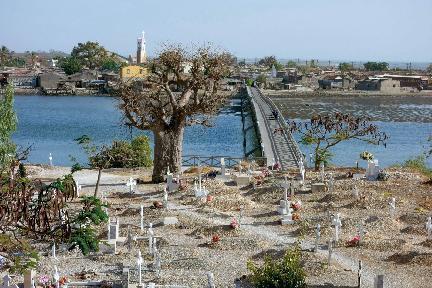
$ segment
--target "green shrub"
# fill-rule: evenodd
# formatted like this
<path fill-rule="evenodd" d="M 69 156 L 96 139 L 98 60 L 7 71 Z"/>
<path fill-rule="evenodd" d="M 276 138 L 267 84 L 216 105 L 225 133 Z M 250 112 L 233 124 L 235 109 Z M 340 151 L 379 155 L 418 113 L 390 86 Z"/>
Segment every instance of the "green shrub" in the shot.
<path fill-rule="evenodd" d="M 272 259 L 268 257 L 265 260 L 263 266 L 257 266 L 251 261 L 247 263 L 248 269 L 252 274 L 250 278 L 252 284 L 257 288 L 305 288 L 306 284 L 305 280 L 306 276 L 301 264 L 301 254 L 299 248 L 295 248 L 286 252 L 285 256 L 281 259 Z"/>
<path fill-rule="evenodd" d="M 134 138 L 131 142 L 131 147 L 135 154 L 134 163 L 134 167 L 148 167 L 152 166 L 152 164 L 150 142 L 149 138 L 146 136 L 142 135 Z"/>
<path fill-rule="evenodd" d="M 152 165 L 150 142 L 148 137 L 142 135 L 134 138 L 131 142 L 123 141 L 113 141 L 112 147 L 108 147 L 105 153 L 110 155 L 110 160 L 108 166 L 105 168 L 126 168 L 149 167 Z"/>
<path fill-rule="evenodd" d="M 93 227 L 100 224 L 108 221 L 108 215 L 101 209 L 107 206 L 102 204 L 101 200 L 95 197 L 87 196 L 81 200 L 83 208 L 74 220 L 73 223 L 74 223 L 69 242 L 72 244 L 71 249 L 78 246 L 84 255 L 87 255 L 89 252 L 98 251 L 99 247 L 99 240 L 97 236 Z"/>
<path fill-rule="evenodd" d="M 402 166 L 403 167 L 413 169 L 432 179 L 432 169 L 428 168 L 427 164 L 426 163 L 426 157 L 422 155 L 421 155 L 412 159 L 406 160 Z"/>

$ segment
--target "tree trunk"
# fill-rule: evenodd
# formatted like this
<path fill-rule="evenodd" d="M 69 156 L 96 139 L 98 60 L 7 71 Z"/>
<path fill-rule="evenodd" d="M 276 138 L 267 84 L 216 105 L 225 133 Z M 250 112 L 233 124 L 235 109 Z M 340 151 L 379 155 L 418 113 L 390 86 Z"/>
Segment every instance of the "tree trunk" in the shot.
<path fill-rule="evenodd" d="M 164 177 L 166 174 L 168 167 L 170 172 L 181 172 L 182 154 L 182 149 L 184 129 L 184 124 L 169 129 L 161 131 L 154 131 L 154 137 L 155 141 L 154 150 L 154 156 L 153 165 L 154 165 L 152 177 L 152 183 L 160 183 L 164 181 Z"/>
<path fill-rule="evenodd" d="M 94 197 L 97 197 L 98 192 L 100 183 L 101 176 L 102 170 L 100 167 L 98 170 L 98 176 L 95 188 Z"/>

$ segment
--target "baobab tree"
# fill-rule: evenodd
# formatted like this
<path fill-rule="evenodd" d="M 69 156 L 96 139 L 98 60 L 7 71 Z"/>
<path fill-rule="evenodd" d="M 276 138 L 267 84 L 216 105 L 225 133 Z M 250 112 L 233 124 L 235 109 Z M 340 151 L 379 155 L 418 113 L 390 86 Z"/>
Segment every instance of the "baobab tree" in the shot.
<path fill-rule="evenodd" d="M 208 125 L 210 119 L 224 103 L 230 95 L 220 90 L 220 83 L 229 71 L 229 64 L 230 55 L 225 52 L 216 51 L 210 47 L 199 48 L 193 51 L 189 51 L 179 46 L 168 46 L 163 48 L 156 58 L 148 64 L 149 74 L 143 85 L 136 85 L 140 82 L 129 81 L 121 84 L 117 91 L 120 101 L 120 107 L 124 113 L 127 124 L 142 130 L 149 130 L 153 132 L 154 138 L 154 155 L 153 160 L 154 164 L 152 181 L 156 183 L 162 182 L 168 167 L 171 172 L 178 172 L 181 168 L 183 134 L 186 126 L 195 124 Z"/>

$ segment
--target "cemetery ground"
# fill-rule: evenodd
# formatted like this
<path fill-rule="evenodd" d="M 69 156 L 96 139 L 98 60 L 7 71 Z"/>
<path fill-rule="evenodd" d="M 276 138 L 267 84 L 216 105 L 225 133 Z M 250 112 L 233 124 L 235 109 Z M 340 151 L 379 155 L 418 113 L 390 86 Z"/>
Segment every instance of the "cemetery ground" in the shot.
<path fill-rule="evenodd" d="M 185 190 L 168 193 L 168 208 L 158 208 L 163 202 L 165 185 L 148 184 L 151 177 L 150 170 L 110 170 L 103 173 L 99 195 L 106 195 L 110 219 L 119 219 L 119 238 L 114 255 L 112 246 L 104 242 L 107 238 L 107 224 L 100 225 L 98 233 L 101 240 L 100 251 L 86 256 L 74 251 L 68 252 L 57 249 L 56 258 L 52 258 L 51 243 L 29 241 L 36 246 L 42 256 L 37 271 L 38 275 L 44 274 L 51 275 L 56 265 L 61 276 L 66 276 L 69 281 L 105 281 L 119 283 L 122 276 L 123 268 L 130 267 L 130 284 L 138 283 L 137 262 L 138 249 L 143 254 L 143 283 L 154 282 L 160 285 L 181 285 L 187 287 L 207 287 L 207 272 L 214 273 L 215 287 L 234 287 L 235 279 L 241 278 L 241 287 L 251 287 L 248 282 L 247 260 L 262 263 L 266 255 L 274 259 L 282 257 L 285 251 L 299 243 L 302 250 L 302 259 L 307 275 L 308 287 L 357 287 L 358 260 L 362 260 L 362 287 L 372 287 L 374 277 L 378 274 L 384 274 L 386 287 L 432 287 L 432 240 L 428 240 L 425 224 L 432 208 L 432 187 L 420 173 L 403 168 L 391 168 L 385 170 L 391 177 L 386 181 L 353 180 L 348 174 L 359 172 L 354 168 L 334 168 L 324 171 L 333 175 L 334 181 L 333 189 L 311 193 L 310 184 L 321 182 L 320 173 L 307 170 L 305 187 L 298 189 L 290 201 L 301 201 L 301 208 L 293 213 L 294 224 L 281 226 L 277 209 L 284 193 L 282 186 L 285 175 L 289 181 L 297 176 L 297 169 L 284 174 L 275 172 L 254 189 L 252 185 L 239 187 L 232 183 L 214 179 L 203 180 L 210 197 L 195 198 L 193 180 L 197 174 L 185 174 L 181 177 L 188 180 Z M 41 166 L 32 166 L 27 168 L 32 177 L 49 181 L 68 173 L 69 168 Z M 97 175 L 96 171 L 83 170 L 75 173 L 74 177 L 82 187 L 80 195 L 93 195 Z M 150 254 L 147 233 L 149 223 L 153 224 L 156 245 L 161 257 L 161 268 L 159 278 L 155 272 L 154 257 Z M 329 266 L 327 241 L 334 237 L 334 227 L 330 226 L 332 215 L 340 212 L 341 224 L 339 242 L 335 244 Z M 129 193 L 129 188 L 125 184 L 131 176 L 139 182 L 133 194 Z M 321 225 L 321 233 L 317 252 L 314 252 L 316 224 Z M 395 216 L 390 216 L 389 201 L 393 196 L 396 200 Z M 163 225 L 164 217 L 176 217 L 179 222 L 173 225 Z M 130 248 L 126 242 L 129 228 L 132 236 L 138 236 Z M 348 244 L 358 234 L 360 228 L 364 234 L 358 246 L 355 240 Z M 140 212 L 143 204 L 144 229 L 141 231 Z M 241 224 L 237 229 L 231 228 L 234 218 Z M 353 196 L 353 185 L 358 187 L 359 197 Z M 79 208 L 78 198 L 70 206 Z M 22 277 L 17 275 L 13 282 L 22 282 Z"/>

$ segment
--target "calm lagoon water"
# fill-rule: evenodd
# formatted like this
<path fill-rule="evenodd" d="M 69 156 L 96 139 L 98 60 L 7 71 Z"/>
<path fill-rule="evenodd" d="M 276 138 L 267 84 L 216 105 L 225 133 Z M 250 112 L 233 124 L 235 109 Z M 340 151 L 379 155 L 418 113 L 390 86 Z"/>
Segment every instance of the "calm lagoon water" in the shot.
<path fill-rule="evenodd" d="M 427 140 L 432 133 L 432 123 L 396 122 L 374 122 L 380 129 L 388 134 L 390 138 L 387 142 L 386 147 L 382 146 L 371 145 L 358 140 L 343 142 L 334 147 L 331 151 L 333 155 L 330 163 L 343 166 L 354 166 L 357 160 L 360 166 L 366 167 L 366 162 L 359 159 L 360 152 L 369 151 L 378 159 L 381 167 L 387 167 L 397 163 L 400 164 L 423 153 L 427 148 L 429 144 Z M 300 145 L 301 151 L 309 157 L 311 150 L 310 146 Z M 432 167 L 432 159 L 428 157 L 427 162 L 428 166 Z"/>
<path fill-rule="evenodd" d="M 98 143 L 110 143 L 115 139 L 130 139 L 130 131 L 121 125 L 122 121 L 122 114 L 117 108 L 117 100 L 109 97 L 77 96 L 52 97 L 42 96 L 17 96 L 14 101 L 19 120 L 18 129 L 13 138 L 16 143 L 24 147 L 32 145 L 32 151 L 28 161 L 32 163 L 48 163 L 49 152 L 53 154 L 53 161 L 55 165 L 70 165 L 69 155 L 72 155 L 85 164 L 86 157 L 82 149 L 72 140 L 84 134 L 90 135 Z M 379 161 L 382 167 L 403 162 L 422 153 L 428 145 L 427 139 L 432 133 L 432 124 L 423 118 L 421 123 L 413 122 L 382 121 L 376 122 L 381 129 L 391 135 L 387 147 L 370 145 L 357 141 L 338 144 L 332 151 L 334 155 L 332 162 L 337 165 L 354 165 L 361 152 L 366 150 L 372 152 Z M 214 120 L 214 126 L 209 128 L 199 126 L 187 127 L 184 139 L 184 155 L 225 156 L 240 157 L 244 156 L 242 126 L 238 100 L 233 99 L 230 105 L 224 108 Z M 247 150 L 251 150 L 253 145 L 253 133 L 248 133 Z M 432 109 L 427 103 L 421 103 L 419 109 Z M 309 156 L 309 147 L 301 146 L 302 152 Z M 131 134 L 136 135 L 142 133 L 152 134 L 134 129 Z M 289 105 L 291 109 L 298 111 L 300 107 Z M 432 167 L 432 159 L 428 159 L 428 164 Z M 246 127 L 251 125 L 248 119 Z M 361 107 L 364 112 L 366 107 Z"/>
<path fill-rule="evenodd" d="M 86 156 L 81 149 L 73 140 L 85 134 L 90 135 L 95 142 L 109 144 L 115 139 L 130 139 L 131 134 L 129 130 L 122 125 L 122 113 L 117 107 L 117 100 L 110 97 L 76 96 L 51 97 L 45 96 L 16 96 L 15 101 L 15 107 L 19 120 L 17 132 L 13 136 L 14 141 L 23 148 L 31 145 L 32 149 L 28 162 L 33 163 L 48 163 L 49 153 L 52 153 L 54 165 L 70 166 L 69 154 L 74 156 L 84 164 L 86 160 Z M 230 106 L 225 107 L 214 120 L 214 126 L 209 128 L 200 126 L 186 127 L 184 142 L 184 155 L 192 155 L 215 156 L 221 155 L 237 157 L 243 157 L 243 144 L 242 125 L 238 100 L 233 100 Z M 151 137 L 151 133 L 141 131 L 134 129 L 132 135 L 145 134 Z"/>

